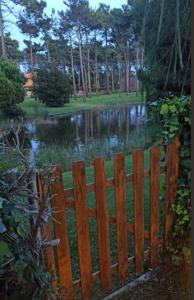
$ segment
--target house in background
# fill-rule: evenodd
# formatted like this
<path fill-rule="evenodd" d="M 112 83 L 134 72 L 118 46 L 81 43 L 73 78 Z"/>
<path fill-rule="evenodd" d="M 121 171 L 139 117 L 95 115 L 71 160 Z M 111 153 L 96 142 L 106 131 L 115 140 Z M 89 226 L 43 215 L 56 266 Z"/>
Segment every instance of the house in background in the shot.
<path fill-rule="evenodd" d="M 33 96 L 33 74 L 34 73 L 31 72 L 27 73 L 24 75 L 26 80 L 27 80 L 25 84 L 24 83 L 23 87 L 25 91 L 26 95 L 30 97 Z"/>

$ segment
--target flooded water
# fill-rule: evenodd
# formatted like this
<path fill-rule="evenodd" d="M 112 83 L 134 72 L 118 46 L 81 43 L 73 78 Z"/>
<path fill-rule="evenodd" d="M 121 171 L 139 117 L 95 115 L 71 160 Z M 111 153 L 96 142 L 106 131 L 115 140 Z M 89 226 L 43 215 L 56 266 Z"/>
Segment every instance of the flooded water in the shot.
<path fill-rule="evenodd" d="M 38 121 L 33 121 L 26 124 L 26 128 L 29 136 L 32 148 L 34 151 L 38 164 L 55 163 L 61 163 L 61 159 L 68 170 L 72 161 L 83 159 L 88 162 L 92 161 L 94 157 L 101 155 L 108 159 L 110 159 L 114 153 L 122 151 L 126 154 L 131 152 L 138 148 L 146 147 L 154 142 L 157 138 L 159 130 L 156 123 L 148 119 L 147 113 L 145 105 L 120 105 L 118 106 L 112 106 L 105 109 L 96 109 L 92 111 L 84 111 L 71 114 L 56 118 L 43 119 Z"/>

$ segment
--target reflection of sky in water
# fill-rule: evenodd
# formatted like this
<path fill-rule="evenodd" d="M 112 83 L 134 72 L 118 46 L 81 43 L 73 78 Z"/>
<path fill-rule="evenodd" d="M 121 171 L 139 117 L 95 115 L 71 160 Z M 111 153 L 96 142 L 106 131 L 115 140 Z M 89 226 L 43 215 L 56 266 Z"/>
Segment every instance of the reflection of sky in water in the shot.
<path fill-rule="evenodd" d="M 118 106 L 114 106 L 105 110 L 97 110 L 75 113 L 59 118 L 55 118 L 30 122 L 26 124 L 26 128 L 29 133 L 29 136 L 31 141 L 32 149 L 36 152 L 42 148 L 54 146 L 59 148 L 64 147 L 70 152 L 78 155 L 86 153 L 90 154 L 95 148 L 97 152 L 96 155 L 106 151 L 121 150 L 133 144 L 134 137 L 136 136 L 136 143 L 139 148 L 139 142 L 146 140 L 145 131 L 147 124 L 147 114 L 145 105 L 133 105 L 129 106 L 123 105 Z"/>

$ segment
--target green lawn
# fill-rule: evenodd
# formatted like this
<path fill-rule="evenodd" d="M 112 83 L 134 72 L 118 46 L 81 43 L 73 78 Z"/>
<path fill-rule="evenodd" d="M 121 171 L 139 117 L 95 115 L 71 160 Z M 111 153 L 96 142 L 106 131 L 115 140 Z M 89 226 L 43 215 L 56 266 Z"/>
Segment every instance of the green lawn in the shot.
<path fill-rule="evenodd" d="M 47 116 L 51 116 L 56 114 L 60 114 L 73 112 L 81 110 L 90 110 L 96 108 L 97 106 L 101 106 L 114 104 L 125 103 L 136 103 L 141 102 L 141 98 L 140 96 L 136 97 L 136 93 L 130 93 L 126 95 L 126 93 L 122 93 L 121 95 L 117 94 L 107 95 L 93 96 L 90 98 L 88 98 L 84 103 L 82 98 L 81 97 L 76 100 L 72 99 L 71 97 L 70 103 L 66 104 L 62 107 L 51 108 L 47 107 L 46 106 L 33 98 L 26 98 L 24 102 L 18 105 L 26 112 L 26 117 L 29 118 L 35 118 Z"/>

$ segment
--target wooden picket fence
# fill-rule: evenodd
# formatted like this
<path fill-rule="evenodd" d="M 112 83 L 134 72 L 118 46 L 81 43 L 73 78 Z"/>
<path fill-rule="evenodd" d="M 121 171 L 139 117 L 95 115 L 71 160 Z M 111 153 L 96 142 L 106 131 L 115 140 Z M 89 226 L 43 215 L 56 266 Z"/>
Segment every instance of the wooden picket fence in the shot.
<path fill-rule="evenodd" d="M 145 260 L 149 260 L 152 269 L 160 264 L 161 244 L 164 261 L 168 259 L 167 251 L 165 250 L 172 244 L 172 227 L 174 218 L 171 207 L 176 197 L 176 181 L 178 176 L 179 156 L 179 140 L 177 139 L 167 146 L 166 165 L 161 167 L 160 160 L 160 146 L 156 146 L 150 150 L 150 170 L 144 170 L 144 150 L 139 150 L 133 153 L 133 174 L 126 174 L 125 162 L 125 158 L 122 153 L 116 154 L 114 158 L 114 178 L 107 178 L 105 172 L 105 163 L 103 158 L 97 157 L 94 161 L 94 173 L 95 183 L 86 184 L 85 165 L 83 161 L 74 162 L 72 167 L 73 183 L 73 187 L 64 190 L 61 167 L 55 167 L 55 181 L 52 185 L 51 190 L 52 198 L 51 203 L 53 210 L 53 223 L 54 233 L 52 232 L 50 224 L 46 225 L 44 230 L 46 239 L 59 238 L 60 242 L 56 248 L 56 255 L 52 247 L 46 249 L 47 259 L 50 270 L 55 279 L 60 278 L 52 282 L 56 295 L 56 299 L 74 299 L 74 288 L 81 288 L 82 299 L 88 299 L 90 298 L 94 283 L 96 278 L 100 279 L 101 289 L 104 293 L 112 288 L 112 272 L 118 271 L 120 283 L 124 284 L 130 279 L 128 270 L 130 266 L 134 265 L 137 277 L 144 273 L 144 266 Z M 77 240 L 78 244 L 80 275 L 80 280 L 73 281 L 71 257 L 68 234 L 68 227 L 73 225 L 67 224 L 66 209 L 71 209 L 75 211 Z M 90 217 L 97 218 L 98 250 L 100 271 L 93 273 L 92 266 L 90 235 L 88 219 Z M 144 228 L 144 177 L 150 177 L 150 228 L 146 231 Z M 134 224 L 128 224 L 127 217 L 126 192 L 126 184 L 132 180 L 133 185 Z M 165 178 L 165 192 L 164 235 L 160 236 L 160 174 L 166 174 Z M 110 224 L 115 224 L 116 228 L 118 262 L 111 266 L 110 253 L 110 234 L 109 230 Z M 115 191 L 115 199 L 111 199 L 116 203 L 116 218 L 109 214 L 107 196 L 107 189 L 112 186 Z M 134 256 L 130 256 L 128 252 L 128 233 L 133 233 L 135 247 Z M 87 193 L 95 191 L 96 209 L 88 208 L 87 197 Z M 41 178 L 38 178 L 38 187 L 41 194 L 45 188 L 41 186 Z M 149 239 L 149 249 L 145 251 L 145 239 Z M 63 289 L 59 289 L 59 284 Z"/>

